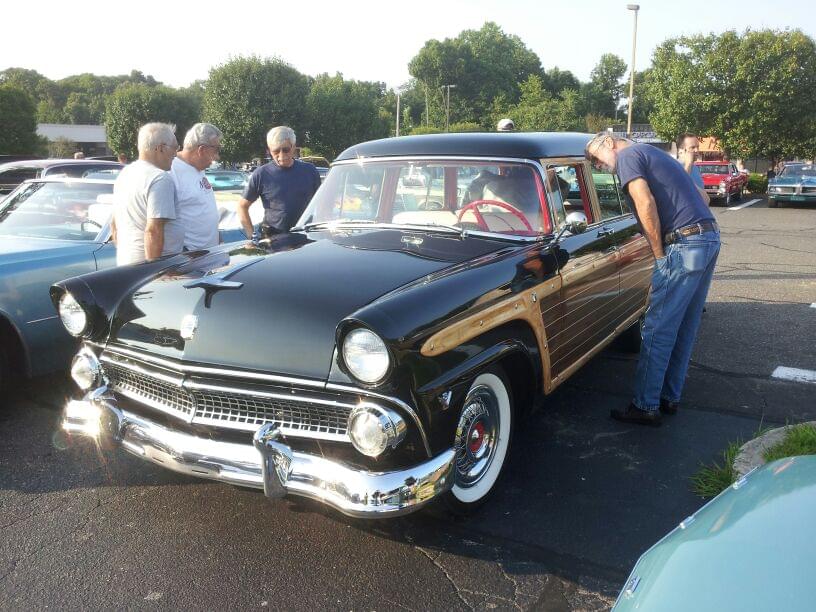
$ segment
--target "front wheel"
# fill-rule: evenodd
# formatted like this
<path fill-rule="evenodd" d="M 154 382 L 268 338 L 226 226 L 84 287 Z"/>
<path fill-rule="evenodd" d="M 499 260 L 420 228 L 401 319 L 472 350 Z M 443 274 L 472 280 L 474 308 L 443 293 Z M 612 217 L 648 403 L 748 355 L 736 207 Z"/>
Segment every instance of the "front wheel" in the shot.
<path fill-rule="evenodd" d="M 776 200 L 772 199 L 768 199 L 768 207 L 772 208 L 776 208 L 778 206 L 778 202 Z"/>
<path fill-rule="evenodd" d="M 456 432 L 454 444 L 455 456 L 454 483 L 452 489 L 445 494 L 444 499 L 450 510 L 457 514 L 469 514 L 482 505 L 493 491 L 505 464 L 511 442 L 513 422 L 513 403 L 511 389 L 504 374 L 497 366 L 486 370 L 476 377 L 466 395 Z"/>

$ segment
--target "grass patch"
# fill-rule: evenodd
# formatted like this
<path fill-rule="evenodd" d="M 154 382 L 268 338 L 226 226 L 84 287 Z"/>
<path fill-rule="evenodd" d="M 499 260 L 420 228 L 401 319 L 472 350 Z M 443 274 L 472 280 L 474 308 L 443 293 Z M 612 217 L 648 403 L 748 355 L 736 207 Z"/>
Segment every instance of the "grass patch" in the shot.
<path fill-rule="evenodd" d="M 769 448 L 763 454 L 763 458 L 769 462 L 785 457 L 801 455 L 812 455 L 816 454 L 816 429 L 813 425 L 801 424 L 792 427 L 788 429 L 785 436 L 780 442 Z"/>
<path fill-rule="evenodd" d="M 722 463 L 715 461 L 708 465 L 703 465 L 697 473 L 691 477 L 693 491 L 700 496 L 706 498 L 715 496 L 736 481 L 736 474 L 733 468 L 734 461 L 741 446 L 741 442 L 732 442 L 722 453 Z"/>

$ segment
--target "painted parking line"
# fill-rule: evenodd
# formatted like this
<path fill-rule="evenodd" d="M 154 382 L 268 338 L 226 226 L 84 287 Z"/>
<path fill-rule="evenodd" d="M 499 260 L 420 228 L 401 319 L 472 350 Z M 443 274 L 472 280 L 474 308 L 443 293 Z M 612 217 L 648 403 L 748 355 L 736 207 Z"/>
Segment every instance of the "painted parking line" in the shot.
<path fill-rule="evenodd" d="M 760 199 L 754 199 L 736 206 L 729 207 L 727 210 L 737 210 L 750 206 L 759 202 L 763 200 Z"/>
<path fill-rule="evenodd" d="M 815 371 L 779 366 L 774 371 L 771 376 L 779 379 L 816 384 L 816 371 Z"/>

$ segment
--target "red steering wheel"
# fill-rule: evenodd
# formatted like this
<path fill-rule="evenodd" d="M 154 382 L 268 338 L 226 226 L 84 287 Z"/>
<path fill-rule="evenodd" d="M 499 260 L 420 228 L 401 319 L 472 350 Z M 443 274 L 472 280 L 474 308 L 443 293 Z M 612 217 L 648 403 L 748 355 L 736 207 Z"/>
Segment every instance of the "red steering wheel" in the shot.
<path fill-rule="evenodd" d="M 495 200 L 483 199 L 470 202 L 459 210 L 456 220 L 460 223 L 465 211 L 472 210 L 479 228 L 485 231 L 491 231 L 484 219 L 483 215 L 478 211 L 478 206 L 486 204 L 499 207 L 509 212 L 519 219 L 524 224 L 528 231 L 534 232 L 533 227 L 522 212 L 513 206 L 505 202 Z"/>

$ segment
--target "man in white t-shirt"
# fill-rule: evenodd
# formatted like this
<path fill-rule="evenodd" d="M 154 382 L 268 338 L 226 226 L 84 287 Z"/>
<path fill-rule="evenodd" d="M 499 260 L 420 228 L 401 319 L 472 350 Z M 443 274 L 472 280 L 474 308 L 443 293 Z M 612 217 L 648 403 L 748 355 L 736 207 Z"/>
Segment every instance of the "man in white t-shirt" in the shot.
<path fill-rule="evenodd" d="M 179 210 L 184 230 L 184 249 L 193 250 L 211 248 L 219 243 L 218 229 L 219 215 L 213 190 L 204 172 L 219 156 L 222 133 L 219 129 L 208 123 L 196 123 L 185 135 L 183 148 L 172 162 L 171 175 L 175 184 Z"/>
<path fill-rule="evenodd" d="M 138 139 L 139 159 L 122 169 L 114 184 L 112 234 L 117 247 L 117 265 L 134 264 L 183 251 L 184 230 L 179 217 L 173 180 L 168 171 L 178 149 L 174 126 L 162 123 L 148 123 L 139 130 Z"/>

